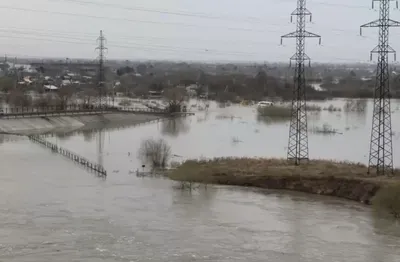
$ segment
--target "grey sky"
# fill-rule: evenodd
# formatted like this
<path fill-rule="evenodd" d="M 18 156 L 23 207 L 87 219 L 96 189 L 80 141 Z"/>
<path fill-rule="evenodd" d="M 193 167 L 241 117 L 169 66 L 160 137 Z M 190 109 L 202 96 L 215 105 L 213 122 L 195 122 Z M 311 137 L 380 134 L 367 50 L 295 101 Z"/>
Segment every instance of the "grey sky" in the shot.
<path fill-rule="evenodd" d="M 279 46 L 280 36 L 295 30 L 295 24 L 290 24 L 290 14 L 296 7 L 295 0 L 131 0 L 13 0 L 0 3 L 0 52 L 11 56 L 93 58 L 97 57 L 94 51 L 99 30 L 103 30 L 108 40 L 109 50 L 107 57 L 121 59 L 163 59 L 186 60 L 225 61 L 287 61 L 295 51 L 295 39 L 285 39 L 284 46 Z M 313 14 L 313 23 L 307 25 L 309 31 L 322 35 L 322 46 L 318 46 L 318 39 L 307 39 L 307 53 L 315 62 L 366 62 L 369 58 L 369 51 L 377 45 L 377 28 L 364 29 L 363 38 L 358 35 L 360 25 L 378 18 L 378 12 L 371 9 L 371 2 L 363 0 L 338 0 L 334 1 L 322 0 L 309 0 L 306 5 Z M 392 28 L 391 40 L 392 48 L 400 50 L 400 29 Z M 394 9 L 396 4 L 392 3 L 391 19 L 400 20 L 400 11 Z M 129 7 L 163 12 L 150 12 L 130 10 Z M 58 14 L 56 12 L 76 14 L 75 16 Z M 165 12 L 181 13 L 182 15 L 165 14 Z M 120 5 L 119 9 L 109 5 Z M 31 9 L 46 12 L 35 12 Z M 34 38 L 47 40 L 33 40 Z"/>

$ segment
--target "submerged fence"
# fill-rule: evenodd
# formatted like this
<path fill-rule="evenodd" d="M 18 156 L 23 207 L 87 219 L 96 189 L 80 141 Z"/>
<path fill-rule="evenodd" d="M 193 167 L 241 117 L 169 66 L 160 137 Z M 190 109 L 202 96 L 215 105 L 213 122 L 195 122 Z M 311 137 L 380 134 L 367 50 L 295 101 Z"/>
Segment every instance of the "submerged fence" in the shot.
<path fill-rule="evenodd" d="M 44 139 L 38 136 L 29 136 L 29 139 L 32 141 L 42 145 L 50 149 L 54 152 L 59 154 L 69 159 L 93 172 L 94 172 L 100 176 L 105 177 L 107 176 L 107 173 L 104 167 L 98 164 L 93 163 L 87 159 L 59 146 Z"/>

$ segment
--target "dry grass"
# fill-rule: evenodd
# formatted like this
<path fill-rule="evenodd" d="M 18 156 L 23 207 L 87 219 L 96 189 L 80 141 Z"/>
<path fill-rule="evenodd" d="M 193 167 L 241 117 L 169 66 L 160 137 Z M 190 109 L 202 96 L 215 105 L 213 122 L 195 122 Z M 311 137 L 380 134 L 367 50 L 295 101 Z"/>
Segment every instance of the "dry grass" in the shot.
<path fill-rule="evenodd" d="M 120 106 L 131 106 L 132 105 L 132 101 L 128 99 L 125 99 L 120 102 L 119 103 Z"/>
<path fill-rule="evenodd" d="M 395 170 L 394 177 L 368 175 L 366 166 L 358 163 L 327 161 L 329 160 L 313 160 L 300 166 L 296 166 L 284 159 L 226 158 L 218 158 L 210 160 L 189 160 L 170 172 L 169 176 L 172 180 L 193 183 L 216 184 L 261 187 L 265 188 L 293 190 L 316 194 L 335 196 L 366 203 L 373 203 L 375 209 L 381 212 L 389 213 L 393 216 L 400 218 L 400 170 Z"/>
<path fill-rule="evenodd" d="M 223 173 L 235 176 L 269 176 L 286 177 L 295 176 L 318 177 L 327 177 L 331 176 L 344 178 L 373 180 L 382 181 L 389 179 L 385 177 L 378 177 L 367 174 L 367 167 L 361 163 L 339 162 L 324 160 L 311 160 L 307 163 L 296 166 L 284 159 L 243 158 L 216 158 L 209 160 L 188 160 L 171 173 L 171 178 L 178 180 L 185 178 L 193 179 L 199 182 L 204 179 L 209 179 L 215 174 Z M 398 181 L 400 182 L 400 171 L 396 170 L 396 173 L 399 177 Z"/>

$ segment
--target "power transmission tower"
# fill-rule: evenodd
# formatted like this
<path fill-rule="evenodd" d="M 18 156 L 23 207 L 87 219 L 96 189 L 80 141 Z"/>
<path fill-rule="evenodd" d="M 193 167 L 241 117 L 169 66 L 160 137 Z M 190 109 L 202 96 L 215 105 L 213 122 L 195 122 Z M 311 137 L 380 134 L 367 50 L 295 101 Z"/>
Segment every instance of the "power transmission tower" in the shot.
<path fill-rule="evenodd" d="M 389 18 L 390 2 L 392 0 L 373 0 L 372 4 L 372 8 L 374 8 L 374 1 L 379 1 L 379 19 L 373 21 L 363 25 L 360 28 L 360 36 L 362 33 L 362 28 L 371 27 L 379 27 L 379 41 L 378 46 L 371 51 L 371 61 L 372 59 L 372 54 L 376 53 L 378 55 L 378 59 L 376 79 L 374 94 L 374 104 L 372 125 L 369 158 L 368 172 L 369 174 L 371 169 L 375 169 L 377 175 L 384 175 L 389 173 L 393 173 L 393 161 L 392 138 L 390 95 L 390 88 L 389 84 L 390 80 L 389 65 L 388 61 L 389 53 L 393 53 L 396 60 L 396 52 L 389 44 L 389 27 L 399 27 L 400 23 Z M 398 8 L 398 3 L 396 0 L 396 5 Z"/>
<path fill-rule="evenodd" d="M 282 36 L 281 39 L 281 45 L 283 42 L 283 38 L 296 38 L 296 52 L 290 59 L 290 66 L 293 60 L 295 64 L 294 77 L 294 81 L 293 98 L 291 108 L 291 120 L 290 124 L 288 148 L 287 156 L 288 160 L 293 160 L 297 166 L 303 160 L 308 161 L 309 158 L 308 147 L 307 118 L 306 105 L 306 89 L 305 66 L 305 61 L 309 60 L 309 67 L 310 65 L 310 58 L 305 53 L 305 39 L 309 37 L 318 38 L 321 45 L 321 36 L 310 32 L 306 31 L 306 17 L 309 16 L 311 22 L 312 18 L 311 13 L 306 7 L 306 0 L 297 0 L 297 7 L 291 14 L 291 23 L 293 20 L 293 16 L 297 16 L 296 31 Z"/>
<path fill-rule="evenodd" d="M 106 50 L 109 50 L 105 47 L 106 41 L 106 39 L 103 34 L 103 32 L 101 29 L 99 38 L 97 39 L 98 45 L 96 49 L 99 53 L 98 59 L 99 61 L 98 83 L 99 97 L 99 107 L 103 107 L 107 106 L 107 101 L 106 92 L 105 87 L 106 89 L 105 80 L 105 70 L 104 66 L 105 54 Z"/>

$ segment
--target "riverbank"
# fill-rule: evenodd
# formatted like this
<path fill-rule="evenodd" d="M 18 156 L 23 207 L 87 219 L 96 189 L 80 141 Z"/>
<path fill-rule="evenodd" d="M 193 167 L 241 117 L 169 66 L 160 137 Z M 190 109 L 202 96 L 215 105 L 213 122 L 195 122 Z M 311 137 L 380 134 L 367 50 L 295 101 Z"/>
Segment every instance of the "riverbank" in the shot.
<path fill-rule="evenodd" d="M 311 161 L 307 164 L 299 166 L 290 165 L 286 160 L 276 159 L 227 158 L 216 159 L 203 161 L 191 160 L 185 162 L 168 175 L 172 180 L 210 184 L 216 184 L 255 187 L 273 189 L 290 190 L 322 195 L 339 197 L 360 202 L 367 204 L 374 204 L 378 209 L 383 208 L 397 217 L 400 217 L 400 204 L 398 200 L 400 197 L 400 172 L 396 169 L 394 178 L 386 177 L 379 177 L 367 175 L 367 167 L 361 164 L 347 163 L 338 163 L 330 161 L 318 160 Z"/>
<path fill-rule="evenodd" d="M 120 124 L 137 124 L 155 120 L 161 118 L 159 116 L 144 114 L 111 113 L 113 114 L 78 115 L 74 116 L 44 117 L 30 118 L 6 119 L 0 119 L 0 133 L 11 134 L 16 134 L 31 135 L 52 132 L 57 132 L 61 131 L 66 132 L 70 132 L 84 128 L 91 128 L 105 126 L 111 123 Z"/>

